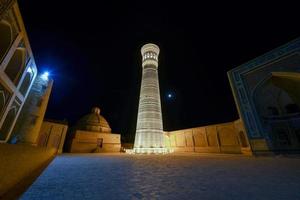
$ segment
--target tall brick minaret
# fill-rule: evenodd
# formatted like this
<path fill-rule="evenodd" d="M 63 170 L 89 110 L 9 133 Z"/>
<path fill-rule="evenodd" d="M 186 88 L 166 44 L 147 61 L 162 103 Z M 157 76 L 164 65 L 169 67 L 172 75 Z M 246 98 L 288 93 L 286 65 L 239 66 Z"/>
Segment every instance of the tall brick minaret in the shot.
<path fill-rule="evenodd" d="M 166 150 L 164 144 L 163 126 L 162 119 L 161 107 L 159 86 L 158 75 L 158 64 L 159 48 L 157 45 L 149 43 L 144 45 L 141 49 L 142 59 L 142 65 L 143 69 L 139 103 L 137 122 L 136 133 L 135 137 L 134 150 L 135 153 L 166 153 Z"/>

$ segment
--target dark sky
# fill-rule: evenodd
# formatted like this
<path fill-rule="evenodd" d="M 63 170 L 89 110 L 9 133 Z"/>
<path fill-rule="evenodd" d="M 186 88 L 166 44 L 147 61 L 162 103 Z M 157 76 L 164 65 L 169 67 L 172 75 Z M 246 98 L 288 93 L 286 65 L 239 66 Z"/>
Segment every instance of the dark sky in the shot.
<path fill-rule="evenodd" d="M 159 74 L 164 126 L 164 130 L 173 130 L 236 120 L 238 116 L 226 74 L 227 71 L 285 43 L 300 36 L 299 15 L 298 6 L 286 2 L 266 4 L 242 1 L 238 4 L 230 4 L 227 0 L 223 3 L 212 1 L 192 1 L 196 3 L 185 1 L 128 1 L 105 1 L 19 0 L 20 8 L 36 62 L 40 71 L 49 70 L 54 81 L 54 85 L 46 116 L 48 118 L 61 120 L 66 118 L 72 126 L 82 115 L 89 113 L 92 106 L 99 106 L 102 114 L 109 122 L 114 132 L 121 133 L 126 140 L 133 140 L 136 122 L 142 68 L 141 63 L 140 48 L 144 43 L 152 42 L 160 46 L 161 51 L 159 60 Z M 172 93 L 174 97 L 170 99 L 166 98 L 168 93 Z"/>

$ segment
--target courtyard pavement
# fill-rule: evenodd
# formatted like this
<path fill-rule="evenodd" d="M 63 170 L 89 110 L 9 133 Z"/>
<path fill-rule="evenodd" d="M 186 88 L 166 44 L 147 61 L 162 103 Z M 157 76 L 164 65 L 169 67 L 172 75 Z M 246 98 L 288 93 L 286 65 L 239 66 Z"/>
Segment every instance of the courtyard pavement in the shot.
<path fill-rule="evenodd" d="M 148 155 L 79 154 L 65 154 L 56 157 L 53 161 L 43 173 L 23 195 L 21 200 L 40 200 L 47 199 L 55 200 L 112 199 L 197 199 L 201 200 L 210 199 L 214 200 L 223 199 L 228 199 L 232 200 L 237 199 L 265 199 L 279 200 L 292 199 L 300 199 L 300 158 L 270 157 L 259 157 L 208 155 L 163 155 L 159 156 L 155 155 L 146 156 Z"/>

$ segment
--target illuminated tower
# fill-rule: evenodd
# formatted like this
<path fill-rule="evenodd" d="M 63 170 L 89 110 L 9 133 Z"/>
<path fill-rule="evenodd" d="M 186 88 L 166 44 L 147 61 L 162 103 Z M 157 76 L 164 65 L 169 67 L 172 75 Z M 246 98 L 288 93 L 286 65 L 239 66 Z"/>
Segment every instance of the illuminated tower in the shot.
<path fill-rule="evenodd" d="M 167 151 L 164 147 L 164 140 L 162 118 L 160 96 L 158 76 L 158 62 L 159 48 L 157 45 L 148 43 L 141 48 L 142 60 L 142 65 L 143 69 L 139 103 L 137 122 L 136 133 L 135 137 L 134 150 L 135 153 L 164 153 Z"/>

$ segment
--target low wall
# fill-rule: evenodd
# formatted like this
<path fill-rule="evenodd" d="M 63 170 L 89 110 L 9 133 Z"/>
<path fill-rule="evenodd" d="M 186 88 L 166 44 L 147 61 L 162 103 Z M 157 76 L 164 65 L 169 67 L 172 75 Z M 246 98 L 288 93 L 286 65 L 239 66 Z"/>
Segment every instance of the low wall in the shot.
<path fill-rule="evenodd" d="M 170 148 L 174 150 L 174 152 L 190 152 L 213 153 L 238 153 L 251 154 L 251 149 L 241 121 L 237 120 L 233 122 L 212 125 L 206 126 L 187 129 L 168 132 L 165 132 L 165 145 Z"/>
<path fill-rule="evenodd" d="M 56 150 L 51 148 L 41 148 L 28 145 L 20 144 L 12 145 L 14 144 L 0 144 L 0 199 L 15 199 L 17 195 L 19 195 L 31 184 L 30 180 L 34 181 L 33 180 L 40 174 L 36 172 L 41 172 L 43 168 L 47 166 L 50 161 L 55 157 Z"/>

